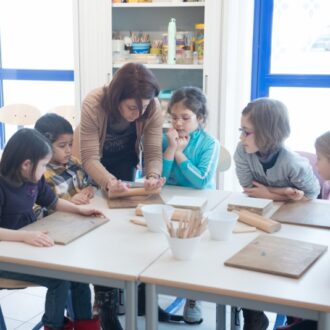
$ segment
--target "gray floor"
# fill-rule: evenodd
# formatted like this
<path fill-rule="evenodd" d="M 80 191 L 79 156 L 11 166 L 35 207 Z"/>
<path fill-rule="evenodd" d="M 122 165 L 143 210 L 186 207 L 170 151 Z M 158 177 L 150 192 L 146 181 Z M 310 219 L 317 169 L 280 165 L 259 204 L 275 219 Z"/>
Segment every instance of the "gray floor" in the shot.
<path fill-rule="evenodd" d="M 44 300 L 46 289 L 38 287 L 21 290 L 0 290 L 0 302 L 8 330 L 12 330 L 16 329 L 23 330 L 30 330 L 40 321 L 44 307 Z M 202 324 L 193 326 L 184 324 L 175 324 L 159 323 L 159 330 L 215 330 L 215 304 L 203 302 L 203 315 L 204 321 Z M 160 296 L 159 300 L 162 307 L 166 306 L 173 301 L 174 298 L 166 296 Z M 273 329 L 273 323 L 275 318 L 275 314 L 267 313 L 271 323 L 268 329 Z M 144 317 L 138 317 L 138 329 L 144 329 Z M 122 324 L 124 324 L 124 317 L 121 317 Z M 182 310 L 177 313 L 182 313 Z"/>

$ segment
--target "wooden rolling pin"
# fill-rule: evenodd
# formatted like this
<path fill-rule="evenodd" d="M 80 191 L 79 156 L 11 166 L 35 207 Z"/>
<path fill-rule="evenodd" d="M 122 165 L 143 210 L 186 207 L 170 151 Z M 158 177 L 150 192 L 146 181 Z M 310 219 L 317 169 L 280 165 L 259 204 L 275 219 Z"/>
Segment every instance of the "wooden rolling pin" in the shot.
<path fill-rule="evenodd" d="M 239 215 L 239 221 L 255 227 L 264 231 L 268 233 L 272 233 L 280 230 L 281 226 L 282 225 L 278 222 L 265 217 L 251 212 L 246 210 L 241 210 L 239 211 L 232 211 Z"/>
<path fill-rule="evenodd" d="M 187 219 L 189 218 L 192 211 L 188 209 L 185 209 L 175 208 L 174 212 L 172 216 L 171 220 L 178 221 L 182 220 Z M 143 214 L 141 208 L 144 204 L 139 204 L 136 208 L 135 210 L 135 214 L 138 216 L 143 216 Z"/>
<path fill-rule="evenodd" d="M 143 196 L 159 194 L 161 192 L 161 188 L 156 189 L 152 190 L 145 190 L 145 188 L 129 188 L 128 191 L 122 192 L 113 192 L 111 193 L 109 198 L 112 199 L 123 197 L 124 197 Z"/>

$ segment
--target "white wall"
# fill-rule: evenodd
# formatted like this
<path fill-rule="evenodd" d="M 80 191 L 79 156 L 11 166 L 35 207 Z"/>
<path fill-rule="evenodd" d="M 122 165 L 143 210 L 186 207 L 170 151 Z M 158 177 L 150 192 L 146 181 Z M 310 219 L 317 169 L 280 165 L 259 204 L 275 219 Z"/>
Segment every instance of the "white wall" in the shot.
<path fill-rule="evenodd" d="M 223 0 L 221 36 L 221 43 L 222 45 L 220 63 L 220 132 L 220 141 L 230 152 L 233 155 L 237 143 L 239 139 L 238 129 L 240 126 L 240 116 L 241 112 L 250 99 L 252 63 L 253 18 L 254 4 L 254 0 Z M 233 162 L 231 168 L 221 176 L 220 189 L 231 190 L 240 190 L 236 177 Z"/>

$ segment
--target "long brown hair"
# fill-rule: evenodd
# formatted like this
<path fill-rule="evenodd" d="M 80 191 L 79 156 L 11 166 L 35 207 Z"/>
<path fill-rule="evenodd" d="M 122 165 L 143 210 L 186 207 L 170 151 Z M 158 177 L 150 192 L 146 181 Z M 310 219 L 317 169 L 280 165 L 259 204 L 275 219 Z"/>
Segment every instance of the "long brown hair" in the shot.
<path fill-rule="evenodd" d="M 137 105 L 140 112 L 140 118 L 143 119 L 148 118 L 150 114 L 156 109 L 154 98 L 158 96 L 160 88 L 157 80 L 152 71 L 145 67 L 144 65 L 136 63 L 128 63 L 119 69 L 115 74 L 110 84 L 104 87 L 104 96 L 101 102 L 103 109 L 111 113 L 110 117 L 113 122 L 120 120 L 119 104 L 124 100 L 129 99 L 135 99 Z M 142 117 L 142 99 L 147 99 L 151 100 Z"/>

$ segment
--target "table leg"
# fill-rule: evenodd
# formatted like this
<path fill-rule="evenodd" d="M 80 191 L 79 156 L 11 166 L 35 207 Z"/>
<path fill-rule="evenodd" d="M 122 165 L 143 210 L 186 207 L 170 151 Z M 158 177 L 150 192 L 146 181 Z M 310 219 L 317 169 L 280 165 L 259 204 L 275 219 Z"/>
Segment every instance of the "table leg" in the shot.
<path fill-rule="evenodd" d="M 226 305 L 224 305 L 216 304 L 216 330 L 226 330 Z"/>
<path fill-rule="evenodd" d="M 126 306 L 125 310 L 126 318 L 125 329 L 128 330 L 137 330 L 137 284 L 134 282 L 126 282 L 125 284 L 126 300 Z"/>
<path fill-rule="evenodd" d="M 156 290 L 156 286 L 151 284 L 146 284 L 146 330 L 157 330 L 158 328 L 158 296 Z"/>
<path fill-rule="evenodd" d="M 330 313 L 320 313 L 320 316 L 318 324 L 318 330 L 326 330 L 330 329 Z"/>

